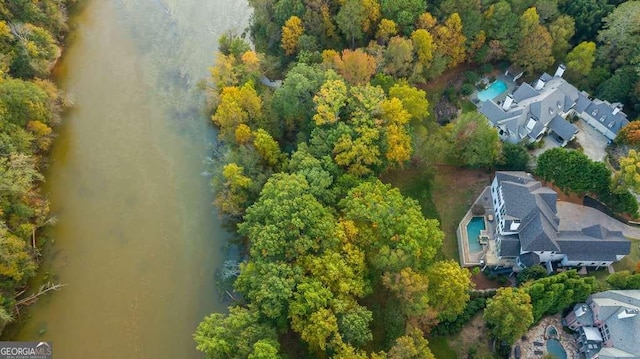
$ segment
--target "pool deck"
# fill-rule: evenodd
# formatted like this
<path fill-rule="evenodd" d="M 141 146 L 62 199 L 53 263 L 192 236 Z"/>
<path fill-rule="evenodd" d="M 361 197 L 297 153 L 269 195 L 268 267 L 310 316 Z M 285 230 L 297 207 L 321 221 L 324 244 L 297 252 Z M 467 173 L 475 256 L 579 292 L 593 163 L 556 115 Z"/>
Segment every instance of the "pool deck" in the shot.
<path fill-rule="evenodd" d="M 486 187 L 467 212 L 458 225 L 457 232 L 458 245 L 460 249 L 460 263 L 462 267 L 470 267 L 483 265 L 481 261 L 485 256 L 493 240 L 493 235 L 495 228 L 495 216 L 493 210 L 493 206 L 491 202 L 491 198 L 490 187 Z M 480 203 L 483 207 L 485 211 L 483 217 L 485 221 L 485 229 L 479 233 L 483 236 L 487 236 L 489 244 L 482 244 L 483 249 L 479 252 L 471 252 L 469 246 L 467 228 L 467 226 L 473 217 L 480 217 L 480 215 L 474 215 L 471 210 L 476 203 Z M 490 222 L 487 218 L 489 215 L 493 216 L 494 220 Z"/>
<path fill-rule="evenodd" d="M 514 346 L 519 345 L 521 349 L 521 358 L 541 358 L 548 353 L 545 333 L 550 324 L 556 328 L 558 333 L 557 338 L 562 345 L 567 355 L 567 359 L 580 359 L 578 348 L 572 335 L 567 333 L 562 330 L 561 317 L 559 313 L 542 319 L 538 324 L 533 327 L 521 338 L 517 340 Z M 510 358 L 514 358 L 513 349 Z M 540 351 L 544 354 L 535 354 Z"/>
<path fill-rule="evenodd" d="M 498 246 L 495 237 L 497 223 L 490 190 L 490 186 L 487 186 L 472 205 L 460 222 L 457 231 L 458 246 L 460 250 L 460 265 L 464 267 L 485 266 L 498 268 L 499 267 L 513 267 L 517 272 L 518 268 L 513 259 L 506 259 L 500 258 Z M 488 237 L 487 244 L 482 244 L 483 248 L 481 252 L 471 252 L 469 246 L 468 241 L 467 226 L 472 218 L 476 216 L 472 213 L 472 209 L 477 203 L 484 207 L 485 230 L 481 231 L 481 235 Z M 490 215 L 493 219 L 491 220 L 487 219 Z"/>
<path fill-rule="evenodd" d="M 505 76 L 503 72 L 498 72 L 493 74 L 496 81 L 501 80 L 505 82 L 507 86 L 507 89 L 499 95 L 492 100 L 498 104 L 501 104 L 509 93 L 511 93 L 518 85 L 511 77 Z M 469 97 L 469 100 L 473 102 L 478 108 L 482 103 L 478 98 L 478 94 L 479 90 L 476 89 Z M 484 77 L 481 81 L 486 83 L 488 87 L 492 82 L 488 77 Z"/>

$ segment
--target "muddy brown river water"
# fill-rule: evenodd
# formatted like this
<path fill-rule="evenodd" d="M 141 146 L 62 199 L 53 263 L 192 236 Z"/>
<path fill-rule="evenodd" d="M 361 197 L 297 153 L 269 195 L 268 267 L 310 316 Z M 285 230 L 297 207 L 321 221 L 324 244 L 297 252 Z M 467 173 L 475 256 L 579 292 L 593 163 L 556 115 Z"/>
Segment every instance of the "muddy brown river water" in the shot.
<path fill-rule="evenodd" d="M 207 68 L 213 63 L 219 35 L 227 29 L 241 31 L 247 26 L 250 12 L 245 0 L 90 0 L 73 19 L 75 28 L 57 75 L 59 85 L 73 97 L 75 105 L 64 118 L 51 155 L 52 165 L 48 172 L 46 188 L 59 221 L 52 231 L 55 243 L 44 268 L 68 287 L 36 303 L 15 340 L 52 340 L 55 358 L 69 359 L 92 358 L 202 358 L 195 350 L 192 335 L 202 317 L 213 311 L 225 311 L 215 289 L 215 272 L 223 259 L 223 247 L 228 238 L 211 204 L 213 199 L 204 165 L 214 133 L 202 111 L 203 98 L 197 87 L 198 81 L 208 75 Z"/>

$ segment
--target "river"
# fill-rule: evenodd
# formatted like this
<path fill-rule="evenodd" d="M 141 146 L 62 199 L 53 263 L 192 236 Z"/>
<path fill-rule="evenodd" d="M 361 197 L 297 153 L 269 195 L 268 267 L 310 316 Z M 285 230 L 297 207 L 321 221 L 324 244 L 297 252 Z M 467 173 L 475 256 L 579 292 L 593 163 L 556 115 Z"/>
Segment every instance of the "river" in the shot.
<path fill-rule="evenodd" d="M 203 172 L 214 134 L 202 112 L 203 98 L 197 82 L 208 75 L 207 68 L 213 64 L 218 38 L 228 28 L 240 32 L 247 26 L 250 12 L 245 0 L 90 0 L 72 20 L 75 25 L 65 56 L 57 70 L 57 80 L 60 86 L 74 98 L 75 106 L 64 117 L 51 156 L 52 164 L 47 174 L 46 189 L 59 222 L 52 230 L 53 250 L 43 268 L 67 287 L 35 304 L 15 340 L 52 340 L 55 358 L 202 358 L 195 349 L 192 335 L 201 318 L 213 311 L 225 311 L 215 289 L 215 271 L 222 262 L 224 245 L 228 237 L 212 207 L 213 196 Z"/>

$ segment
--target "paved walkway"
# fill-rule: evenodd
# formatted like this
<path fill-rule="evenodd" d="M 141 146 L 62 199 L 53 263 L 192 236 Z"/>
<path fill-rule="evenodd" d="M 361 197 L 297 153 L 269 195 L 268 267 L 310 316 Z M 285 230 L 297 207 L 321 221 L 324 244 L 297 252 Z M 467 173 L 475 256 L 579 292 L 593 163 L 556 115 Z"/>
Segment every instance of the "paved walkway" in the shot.
<path fill-rule="evenodd" d="M 625 224 L 597 210 L 590 207 L 583 206 L 568 202 L 558 201 L 557 204 L 558 216 L 560 220 L 559 230 L 578 230 L 596 224 L 600 224 L 610 230 L 622 231 L 623 235 L 629 238 L 640 239 L 640 228 L 633 227 Z"/>

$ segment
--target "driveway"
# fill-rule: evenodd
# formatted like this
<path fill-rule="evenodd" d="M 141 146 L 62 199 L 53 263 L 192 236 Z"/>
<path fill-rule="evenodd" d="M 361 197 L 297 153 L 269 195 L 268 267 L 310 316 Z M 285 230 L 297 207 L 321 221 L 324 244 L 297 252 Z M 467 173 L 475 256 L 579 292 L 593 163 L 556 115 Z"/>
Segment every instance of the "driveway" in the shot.
<path fill-rule="evenodd" d="M 608 139 L 595 129 L 582 120 L 579 120 L 574 123 L 580 132 L 576 135 L 578 143 L 582 146 L 585 155 L 586 155 L 591 159 L 595 161 L 603 162 L 606 155 L 605 149 L 607 145 Z"/>
<path fill-rule="evenodd" d="M 562 201 L 557 201 L 557 214 L 560 219 L 559 230 L 580 230 L 598 223 L 610 230 L 621 231 L 625 237 L 636 239 L 640 239 L 640 228 L 633 227 L 625 224 L 593 208 Z"/>

